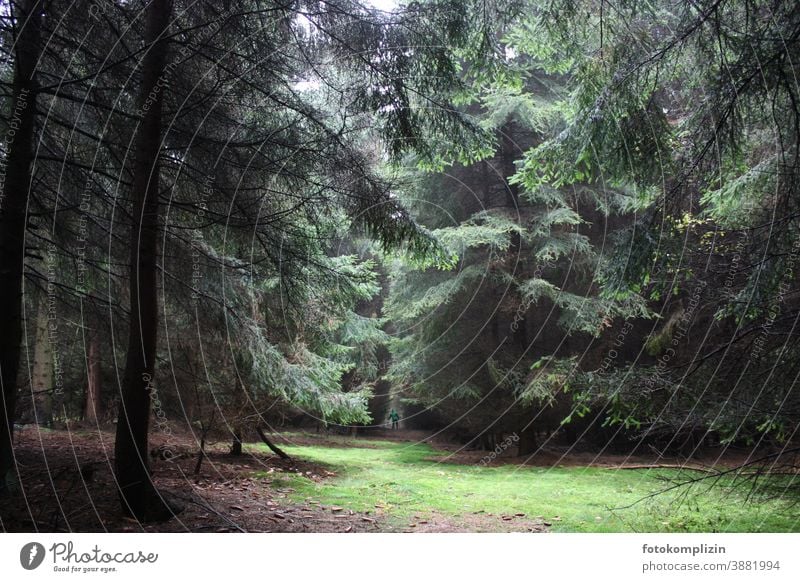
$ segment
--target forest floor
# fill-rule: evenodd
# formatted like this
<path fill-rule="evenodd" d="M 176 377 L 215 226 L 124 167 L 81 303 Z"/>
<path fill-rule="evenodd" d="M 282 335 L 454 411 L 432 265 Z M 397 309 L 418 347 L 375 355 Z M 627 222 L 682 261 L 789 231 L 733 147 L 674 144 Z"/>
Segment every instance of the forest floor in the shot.
<path fill-rule="evenodd" d="M 579 532 L 684 531 L 721 532 L 800 531 L 800 507 L 782 492 L 797 476 L 761 477 L 754 492 L 751 481 L 707 473 L 709 463 L 690 465 L 688 469 L 670 468 L 678 462 L 661 459 L 653 469 L 653 458 L 544 452 L 533 458 L 500 458 L 483 467 L 484 454 L 437 442 L 432 445 L 420 441 L 424 435 L 408 431 L 386 432 L 370 438 L 309 434 L 283 434 L 278 443 L 293 459 L 281 461 L 262 444 L 245 444 L 243 456 L 230 456 L 227 443 L 212 444 L 198 474 L 193 474 L 197 460 L 196 446 L 188 434 L 155 435 L 153 449 L 168 447 L 173 457 L 151 461 L 156 485 L 185 508 L 173 521 L 143 525 L 120 514 L 113 479 L 113 432 L 82 429 L 54 430 L 26 427 L 16 433 L 21 495 L 0 502 L 0 531 L 80 532 L 107 531 L 209 532 L 228 531 L 267 532 L 524 532 L 575 531 Z M 743 461 L 741 453 L 716 462 L 716 471 Z M 711 478 L 655 495 L 684 479 Z"/>

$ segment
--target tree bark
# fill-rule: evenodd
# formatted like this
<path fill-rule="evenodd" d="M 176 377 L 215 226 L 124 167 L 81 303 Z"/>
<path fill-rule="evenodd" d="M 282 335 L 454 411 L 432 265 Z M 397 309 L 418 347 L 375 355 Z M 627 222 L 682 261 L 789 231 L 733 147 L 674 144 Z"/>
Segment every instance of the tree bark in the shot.
<path fill-rule="evenodd" d="M 5 162 L 5 180 L 0 201 L 0 304 L 0 385 L 2 392 L 0 407 L 0 497 L 8 493 L 8 480 L 14 467 L 13 444 L 13 430 L 17 397 L 17 383 L 22 335 L 22 289 L 26 216 L 32 177 L 33 146 L 36 103 L 36 88 L 35 71 L 40 52 L 41 1 L 27 0 L 16 4 L 20 10 L 14 15 L 16 31 L 15 68 L 12 84 L 12 116 L 6 137 L 9 147 Z"/>
<path fill-rule="evenodd" d="M 198 455 L 194 471 L 194 475 L 198 475 L 201 469 L 202 463 L 206 456 L 205 449 L 206 440 L 209 433 L 213 427 L 216 414 L 216 410 L 212 410 L 211 417 L 208 424 L 201 424 L 201 436 Z"/>
<path fill-rule="evenodd" d="M 231 450 L 231 456 L 240 456 L 243 454 L 242 447 L 242 438 L 240 429 L 235 429 L 233 433 L 233 440 Z"/>
<path fill-rule="evenodd" d="M 171 0 L 151 0 L 147 6 L 145 41 L 148 48 L 143 60 L 139 102 L 142 119 L 136 133 L 132 198 L 134 203 L 130 261 L 130 327 L 115 446 L 115 470 L 123 512 L 141 521 L 158 521 L 172 517 L 172 510 L 156 490 L 151 480 L 148 462 L 148 439 L 150 406 L 154 388 L 155 361 L 157 350 L 158 308 L 157 274 L 159 223 L 159 154 L 161 147 L 161 114 L 164 88 L 161 78 L 165 70 L 167 47 L 166 33 L 168 29 L 171 11 Z"/>
<path fill-rule="evenodd" d="M 53 355 L 48 333 L 48 298 L 44 294 L 40 299 L 38 307 L 31 387 L 33 396 L 35 420 L 38 425 L 49 426 L 52 420 L 53 365 Z"/>
<path fill-rule="evenodd" d="M 263 442 L 277 455 L 282 459 L 291 460 L 291 457 L 276 445 L 270 441 L 264 432 L 260 427 L 256 427 L 256 431 Z"/>
<path fill-rule="evenodd" d="M 84 413 L 84 420 L 92 423 L 97 424 L 102 413 L 101 384 L 101 377 L 99 337 L 96 329 L 89 330 L 87 362 L 87 378 L 86 399 Z"/>
<path fill-rule="evenodd" d="M 530 455 L 534 453 L 538 450 L 538 444 L 535 431 L 531 428 L 522 431 L 521 432 L 518 444 L 518 456 Z"/>

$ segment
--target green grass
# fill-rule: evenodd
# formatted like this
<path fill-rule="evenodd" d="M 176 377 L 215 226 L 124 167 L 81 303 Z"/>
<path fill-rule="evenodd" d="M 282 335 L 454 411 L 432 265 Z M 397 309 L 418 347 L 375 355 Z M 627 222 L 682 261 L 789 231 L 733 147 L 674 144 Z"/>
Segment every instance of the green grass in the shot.
<path fill-rule="evenodd" d="M 435 460 L 441 453 L 426 445 L 373 441 L 357 441 L 357 447 L 285 446 L 285 450 L 296 457 L 325 464 L 337 475 L 318 483 L 298 475 L 273 478 L 273 485 L 292 488 L 291 497 L 298 503 L 310 498 L 326 505 L 335 505 L 361 512 L 379 509 L 397 524 L 405 523 L 413 516 L 427 516 L 434 512 L 447 516 L 457 523 L 460 517 L 524 513 L 529 519 L 541 516 L 557 531 L 578 532 L 784 532 L 800 530 L 799 509 L 779 500 L 746 503 L 741 488 L 733 488 L 729 479 L 709 491 L 707 485 L 695 486 L 687 495 L 673 492 L 642 500 L 651 493 L 669 485 L 663 479 L 677 476 L 676 470 L 613 470 L 598 468 L 567 467 L 541 468 L 510 465 L 491 467 L 452 464 Z M 629 509 L 615 509 L 641 501 Z M 682 476 L 697 476 L 695 472 L 684 472 Z"/>

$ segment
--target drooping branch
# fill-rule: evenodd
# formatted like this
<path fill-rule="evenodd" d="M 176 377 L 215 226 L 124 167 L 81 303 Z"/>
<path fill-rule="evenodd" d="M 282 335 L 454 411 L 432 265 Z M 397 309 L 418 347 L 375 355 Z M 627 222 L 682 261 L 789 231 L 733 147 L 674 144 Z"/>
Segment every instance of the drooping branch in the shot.
<path fill-rule="evenodd" d="M 281 458 L 287 460 L 291 460 L 291 457 L 276 445 L 268 438 L 263 430 L 260 426 L 256 426 L 256 431 L 259 437 L 268 447 L 272 451 Z"/>

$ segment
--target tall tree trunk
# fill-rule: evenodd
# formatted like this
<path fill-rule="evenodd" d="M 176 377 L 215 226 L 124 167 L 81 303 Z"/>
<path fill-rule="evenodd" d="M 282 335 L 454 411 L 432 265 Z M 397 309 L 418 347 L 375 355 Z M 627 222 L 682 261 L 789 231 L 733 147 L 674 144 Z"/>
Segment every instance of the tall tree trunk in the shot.
<path fill-rule="evenodd" d="M 88 331 L 87 377 L 86 399 L 84 411 L 84 420 L 96 424 L 102 412 L 101 385 L 101 375 L 100 356 L 99 335 L 97 330 L 93 328 Z"/>
<path fill-rule="evenodd" d="M 53 361 L 52 347 L 50 343 L 48 321 L 48 295 L 42 295 L 39 301 L 37 317 L 31 386 L 33 398 L 35 418 L 38 425 L 48 426 L 52 419 Z"/>
<path fill-rule="evenodd" d="M 157 345 L 158 311 L 157 271 L 159 224 L 159 170 L 158 161 L 161 144 L 161 114 L 164 88 L 159 78 L 164 74 L 167 49 L 166 33 L 168 29 L 171 10 L 171 0 L 151 0 L 147 6 L 145 39 L 148 49 L 143 59 L 139 101 L 142 118 L 135 137 L 135 161 L 132 197 L 134 222 L 131 229 L 130 282 L 130 329 L 115 446 L 115 470 L 123 511 L 141 521 L 156 521 L 170 518 L 171 510 L 152 484 L 148 463 L 148 438 L 150 407 L 154 380 Z"/>
<path fill-rule="evenodd" d="M 0 407 L 0 496 L 8 494 L 7 479 L 14 468 L 13 445 L 13 429 L 17 396 L 17 381 L 22 335 L 22 287 L 26 214 L 31 183 L 36 96 L 35 68 L 40 54 L 40 0 L 26 0 L 16 4 L 19 8 L 14 15 L 16 24 L 15 67 L 12 89 L 12 115 L 7 136 L 9 147 L 5 162 L 5 180 L 0 201 L 0 304 L 0 385 L 2 392 Z"/>

